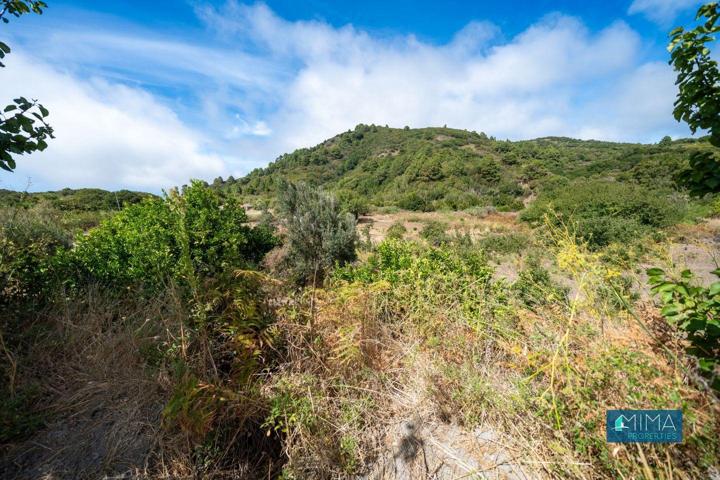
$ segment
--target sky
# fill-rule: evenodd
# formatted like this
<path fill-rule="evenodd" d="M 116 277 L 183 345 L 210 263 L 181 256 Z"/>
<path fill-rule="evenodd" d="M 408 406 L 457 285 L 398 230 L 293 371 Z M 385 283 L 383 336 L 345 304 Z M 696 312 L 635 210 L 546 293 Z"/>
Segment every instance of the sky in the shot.
<path fill-rule="evenodd" d="M 158 192 L 194 178 L 239 177 L 297 148 L 309 147 L 361 123 L 415 128 L 444 125 L 514 140 L 547 136 L 652 143 L 669 134 L 674 138 L 690 136 L 688 128 L 671 117 L 676 88 L 666 49 L 668 31 L 677 25 L 689 25 L 700 2 L 688 0 L 519 1 L 386 1 L 289 0 L 246 3 L 239 0 L 102 0 L 47 0 L 49 7 L 42 16 L 27 15 L 0 26 L 0 39 L 13 48 L 0 72 L 0 104 L 21 95 L 39 99 L 48 109 L 56 135 L 46 151 L 19 158 L 15 173 L 0 172 L 0 188 L 36 191 L 83 187 L 122 188 Z"/>

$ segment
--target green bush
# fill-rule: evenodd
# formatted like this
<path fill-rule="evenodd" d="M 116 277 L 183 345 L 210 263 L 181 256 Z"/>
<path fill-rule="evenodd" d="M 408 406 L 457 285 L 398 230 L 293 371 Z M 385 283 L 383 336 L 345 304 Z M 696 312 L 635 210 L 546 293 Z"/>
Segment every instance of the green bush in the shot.
<path fill-rule="evenodd" d="M 123 285 L 143 284 L 150 288 L 158 287 L 169 277 L 182 282 L 192 282 L 199 276 L 211 276 L 226 270 L 257 264 L 275 243 L 271 233 L 262 228 L 253 229 L 247 225 L 247 216 L 241 206 L 232 198 L 222 200 L 218 194 L 199 182 L 193 181 L 190 186 L 184 188 L 182 192 L 172 192 L 164 199 L 149 199 L 139 204 L 128 207 L 79 239 L 75 247 L 67 255 L 66 261 L 83 277 L 109 284 Z"/>
<path fill-rule="evenodd" d="M 53 219 L 33 209 L 13 209 L 0 210 L 0 305 L 12 302 L 38 300 L 43 292 L 49 287 L 53 280 L 51 273 L 52 259 L 58 249 L 70 247 L 71 237 L 55 223 Z"/>
<path fill-rule="evenodd" d="M 431 202 L 429 202 L 427 198 L 415 192 L 412 192 L 407 194 L 400 198 L 398 202 L 398 206 L 403 209 L 407 210 L 416 211 L 429 211 L 432 209 Z"/>
<path fill-rule="evenodd" d="M 488 253 L 496 253 L 504 255 L 519 253 L 526 248 L 530 241 L 527 235 L 516 233 L 504 233 L 500 234 L 492 234 L 479 240 L 478 245 Z"/>
<path fill-rule="evenodd" d="M 402 222 L 396 221 L 389 227 L 386 233 L 386 238 L 399 240 L 403 238 L 407 231 L 407 229 Z"/>
<path fill-rule="evenodd" d="M 673 197 L 661 191 L 650 190 L 639 185 L 625 184 L 609 181 L 590 180 L 592 181 L 577 181 L 562 189 L 543 192 L 535 203 L 522 213 L 521 219 L 537 225 L 543 222 L 546 216 L 551 222 L 572 226 L 580 237 L 595 249 L 604 247 L 614 242 L 631 242 L 657 229 L 667 227 L 682 220 L 686 207 L 686 202 L 680 197 Z"/>
<path fill-rule="evenodd" d="M 664 271 L 658 268 L 650 268 L 647 272 L 653 293 L 659 295 L 663 306 L 661 313 L 668 322 L 686 332 L 690 345 L 686 350 L 697 358 L 700 370 L 709 380 L 712 387 L 720 392 L 720 281 L 714 283 L 707 288 L 700 287 L 693 284 L 693 273 L 688 270 L 682 271 L 680 280 L 671 279 Z M 713 274 L 720 278 L 720 269 L 716 269 Z"/>
<path fill-rule="evenodd" d="M 280 198 L 280 208 L 287 231 L 286 235 L 289 248 L 287 262 L 297 282 L 321 284 L 329 270 L 337 264 L 342 265 L 355 259 L 357 242 L 356 221 L 353 215 L 342 211 L 340 204 L 335 197 L 322 191 L 313 189 L 303 184 L 295 184 L 285 183 L 282 188 Z"/>
<path fill-rule="evenodd" d="M 437 246 L 448 243 L 450 240 L 450 236 L 446 233 L 447 225 L 442 222 L 436 221 L 428 221 L 420 232 L 420 237 L 426 240 L 430 245 Z"/>
<path fill-rule="evenodd" d="M 342 191 L 337 193 L 337 196 L 343 210 L 352 214 L 357 218 L 370 212 L 370 206 L 366 198 L 361 196 L 354 192 L 348 191 Z"/>
<path fill-rule="evenodd" d="M 391 283 L 408 284 L 418 281 L 461 278 L 469 282 L 489 281 L 493 272 L 489 266 L 482 250 L 451 245 L 444 245 L 440 247 L 425 246 L 414 242 L 390 239 L 386 239 L 378 245 L 375 252 L 367 261 L 357 265 L 351 265 L 337 271 L 336 278 L 347 281 L 358 281 L 366 283 L 381 281 L 387 281 Z"/>
<path fill-rule="evenodd" d="M 531 308 L 542 305 L 546 305 L 566 299 L 568 290 L 556 284 L 552 279 L 548 271 L 542 266 L 537 258 L 531 257 L 527 261 L 525 267 L 520 271 L 519 278 L 512 284 L 512 289 L 520 300 L 528 307 Z"/>

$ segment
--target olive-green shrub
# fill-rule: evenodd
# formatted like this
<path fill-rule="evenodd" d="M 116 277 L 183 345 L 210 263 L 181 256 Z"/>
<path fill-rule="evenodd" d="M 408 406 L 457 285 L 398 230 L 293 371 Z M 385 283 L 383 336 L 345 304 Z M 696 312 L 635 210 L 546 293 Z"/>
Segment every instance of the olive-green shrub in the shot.
<path fill-rule="evenodd" d="M 285 223 L 288 248 L 286 263 L 294 278 L 299 283 L 308 283 L 321 284 L 329 270 L 337 264 L 342 265 L 355 259 L 357 242 L 356 220 L 353 214 L 344 212 L 340 204 L 334 196 L 303 184 L 284 183 L 279 200 L 281 214 Z"/>
<path fill-rule="evenodd" d="M 686 207 L 686 202 L 682 197 L 676 194 L 672 196 L 662 191 L 655 191 L 642 186 L 603 180 L 578 180 L 562 188 L 546 191 L 522 214 L 520 218 L 533 224 L 540 224 L 547 219 L 556 224 L 563 224 L 573 227 L 580 238 L 596 249 L 606 246 L 614 242 L 629 242 L 660 228 L 668 227 L 682 220 Z"/>
<path fill-rule="evenodd" d="M 232 198 L 222 199 L 218 194 L 200 182 L 194 181 L 180 192 L 173 191 L 163 199 L 152 198 L 128 207 L 79 239 L 76 245 L 67 255 L 67 262 L 79 277 L 117 285 L 142 284 L 150 288 L 158 287 L 168 278 L 183 282 L 192 282 L 199 276 L 212 276 L 229 269 L 246 267 L 258 263 L 275 242 L 271 232 L 264 228 L 250 228 L 245 210 Z"/>

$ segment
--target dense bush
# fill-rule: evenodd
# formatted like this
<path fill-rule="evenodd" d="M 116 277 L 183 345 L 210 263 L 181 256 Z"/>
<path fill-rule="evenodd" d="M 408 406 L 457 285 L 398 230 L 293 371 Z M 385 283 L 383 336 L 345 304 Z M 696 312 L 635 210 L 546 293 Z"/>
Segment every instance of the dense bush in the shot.
<path fill-rule="evenodd" d="M 67 263 L 78 270 L 80 275 L 109 284 L 127 285 L 133 283 L 142 283 L 149 287 L 157 287 L 167 278 L 191 283 L 198 275 L 211 276 L 226 270 L 256 264 L 274 244 L 274 239 L 268 229 L 248 227 L 246 213 L 233 198 L 223 200 L 213 191 L 199 182 L 193 182 L 181 192 L 172 192 L 164 199 L 149 199 L 142 203 L 128 207 L 79 239 L 74 249 L 67 254 Z"/>
<path fill-rule="evenodd" d="M 567 297 L 567 289 L 556 284 L 552 279 L 549 272 L 541 265 L 539 260 L 534 257 L 530 257 L 526 262 L 524 268 L 520 271 L 519 278 L 513 283 L 512 288 L 520 300 L 529 308 L 561 302 Z"/>
<path fill-rule="evenodd" d="M 396 221 L 389 227 L 386 233 L 386 238 L 399 240 L 403 238 L 407 231 L 407 229 L 402 222 Z"/>
<path fill-rule="evenodd" d="M 502 233 L 489 235 L 479 240 L 478 245 L 489 253 L 496 253 L 504 255 L 519 253 L 527 247 L 531 240 L 526 234 L 512 233 Z"/>
<path fill-rule="evenodd" d="M 357 242 L 356 221 L 352 214 L 344 212 L 335 197 L 319 190 L 313 189 L 303 184 L 294 184 L 286 183 L 283 187 L 279 200 L 281 214 L 285 223 L 288 248 L 287 262 L 296 280 L 301 283 L 321 283 L 330 269 L 337 264 L 341 265 L 355 259 Z"/>
<path fill-rule="evenodd" d="M 89 212 L 108 211 L 117 211 L 128 205 L 139 203 L 145 199 L 155 196 L 147 193 L 122 190 L 115 192 L 92 188 L 84 189 L 71 189 L 67 188 L 59 191 L 41 192 L 19 192 L 0 189 L 0 205 L 7 206 L 17 206 L 30 207 L 42 203 L 47 203 L 50 207 L 65 211 Z"/>
<path fill-rule="evenodd" d="M 535 224 L 543 223 L 545 217 L 557 224 L 570 225 L 576 229 L 578 235 L 593 248 L 600 248 L 615 242 L 628 242 L 649 233 L 655 229 L 666 227 L 678 222 L 684 217 L 686 202 L 677 195 L 672 198 L 664 192 L 649 190 L 641 186 L 607 181 L 588 180 L 574 182 L 566 188 L 547 191 L 521 215 L 522 219 Z"/>
<path fill-rule="evenodd" d="M 469 278 L 473 281 L 489 281 L 492 273 L 482 250 L 451 245 L 445 245 L 440 247 L 424 246 L 415 242 L 387 239 L 377 246 L 376 251 L 366 262 L 356 266 L 351 266 L 338 270 L 336 278 L 348 281 L 375 282 L 383 280 L 392 283 L 409 284 L 417 280 L 426 280 L 448 276 Z"/>
<path fill-rule="evenodd" d="M 447 227 L 445 223 L 438 221 L 428 221 L 420 232 L 420 237 L 427 241 L 430 244 L 434 246 L 438 246 L 450 242 L 450 236 L 446 233 Z"/>
<path fill-rule="evenodd" d="M 367 199 L 356 193 L 351 191 L 340 191 L 337 196 L 343 210 L 354 215 L 355 218 L 368 214 L 370 210 L 370 206 L 367 201 Z"/>
<path fill-rule="evenodd" d="M 688 270 L 683 271 L 679 280 L 672 279 L 662 270 L 658 268 L 651 268 L 647 272 L 653 293 L 658 294 L 663 305 L 661 313 L 671 324 L 686 332 L 690 344 L 686 350 L 697 358 L 700 370 L 709 380 L 713 388 L 720 391 L 720 281 L 714 283 L 707 288 L 699 287 L 693 283 L 693 274 Z M 720 269 L 716 269 L 713 274 L 720 278 Z"/>
<path fill-rule="evenodd" d="M 52 278 L 49 272 L 52 266 L 52 257 L 58 249 L 70 247 L 70 236 L 58 226 L 52 219 L 35 210 L 15 209 L 0 210 L 0 304 L 21 301 L 37 300 L 42 292 L 51 285 Z"/>

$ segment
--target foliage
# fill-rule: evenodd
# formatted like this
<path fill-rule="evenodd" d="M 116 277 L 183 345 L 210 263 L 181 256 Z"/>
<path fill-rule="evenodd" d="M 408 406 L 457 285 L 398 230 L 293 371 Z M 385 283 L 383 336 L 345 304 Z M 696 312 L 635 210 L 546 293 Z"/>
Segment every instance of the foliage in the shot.
<path fill-rule="evenodd" d="M 535 257 L 529 257 L 524 267 L 520 272 L 519 277 L 513 284 L 512 288 L 518 297 L 525 306 L 532 308 L 543 305 L 547 305 L 564 301 L 567 297 L 568 289 L 557 285 L 551 278 L 549 272 L 540 263 L 539 259 Z"/>
<path fill-rule="evenodd" d="M 575 140 L 567 138 L 551 137 L 519 142 L 498 141 L 480 133 L 448 128 L 399 129 L 370 125 L 358 125 L 355 129 L 335 136 L 314 147 L 301 149 L 281 156 L 265 168 L 255 170 L 243 178 L 217 182 L 216 188 L 225 192 L 271 202 L 284 181 L 305 183 L 337 194 L 346 210 L 360 215 L 369 203 L 380 208 L 395 207 L 413 211 L 462 210 L 477 207 L 494 207 L 502 211 L 519 211 L 530 195 L 579 178 L 614 178 L 623 183 L 644 182 L 654 188 L 682 189 L 677 183 L 679 173 L 688 169 L 689 159 L 694 153 L 713 151 L 707 140 L 679 140 L 650 145 Z"/>
<path fill-rule="evenodd" d="M 389 227 L 386 233 L 386 238 L 392 239 L 401 240 L 406 233 L 407 233 L 407 229 L 403 223 L 399 221 L 396 221 Z"/>
<path fill-rule="evenodd" d="M 518 233 L 499 233 L 497 234 L 491 234 L 483 238 L 478 241 L 478 246 L 489 253 L 497 253 L 503 255 L 515 254 L 520 252 L 526 248 L 530 242 L 530 238 L 526 235 Z"/>
<path fill-rule="evenodd" d="M 698 196 L 711 192 L 720 192 L 720 158 L 716 152 L 695 152 L 688 160 L 690 168 L 681 174 L 680 179 L 689 189 L 692 193 Z"/>
<path fill-rule="evenodd" d="M 181 192 L 173 191 L 164 199 L 148 199 L 141 203 L 128 207 L 79 239 L 74 249 L 67 254 L 69 263 L 77 267 L 81 274 L 105 283 L 123 285 L 142 283 L 153 289 L 159 287 L 165 279 L 170 278 L 192 284 L 198 276 L 212 276 L 224 271 L 258 263 L 274 243 L 274 238 L 264 229 L 254 229 L 247 226 L 247 216 L 241 206 L 233 199 L 220 200 L 219 195 L 195 180 Z"/>
<path fill-rule="evenodd" d="M 46 121 L 49 111 L 35 100 L 29 100 L 24 97 L 14 98 L 13 103 L 3 108 L 0 114 L 0 168 L 12 172 L 16 166 L 15 156 L 44 150 L 47 146 L 46 139 L 53 138 L 53 130 Z M 41 14 L 47 6 L 43 1 L 18 0 L 1 0 L 0 5 L 0 18 L 5 24 L 10 20 L 4 15 L 12 15 L 17 17 L 30 12 Z M 10 46 L 0 41 L 0 60 L 4 59 L 5 55 L 11 52 Z M 4 63 L 0 62 L 0 67 L 5 67 Z"/>
<path fill-rule="evenodd" d="M 450 237 L 446 234 L 447 226 L 445 223 L 438 221 L 427 221 L 420 233 L 420 237 L 427 241 L 430 244 L 434 246 L 439 246 L 450 241 Z"/>
<path fill-rule="evenodd" d="M 671 41 L 667 48 L 671 54 L 670 63 L 678 73 L 676 82 L 678 93 L 673 113 L 677 121 L 685 121 L 694 134 L 698 129 L 708 131 L 710 144 L 720 148 L 720 73 L 716 62 L 712 57 L 709 44 L 716 40 L 716 35 L 720 30 L 718 23 L 720 12 L 717 2 L 711 2 L 700 7 L 696 15 L 696 21 L 702 20 L 701 24 L 690 30 L 679 27 L 670 32 Z M 715 152 L 695 152 L 690 159 L 690 169 L 682 175 L 682 179 L 696 195 L 701 195 L 708 192 L 720 192 L 720 161 Z"/>
<path fill-rule="evenodd" d="M 685 269 L 681 274 L 679 280 L 671 279 L 662 269 L 652 268 L 647 271 L 652 291 L 659 296 L 663 306 L 661 313 L 668 322 L 686 332 L 690 345 L 686 351 L 697 358 L 701 372 L 709 378 L 713 388 L 720 390 L 720 280 L 705 288 L 693 284 L 693 275 L 691 271 Z M 720 278 L 720 269 L 711 272 Z"/>
<path fill-rule="evenodd" d="M 43 192 L 22 192 L 0 189 L 0 205 L 28 208 L 46 203 L 50 207 L 58 210 L 76 212 L 87 212 L 120 211 L 124 206 L 138 203 L 147 198 L 156 197 L 150 193 L 121 190 L 112 192 L 100 189 L 71 189 L 67 188 L 59 191 Z"/>
<path fill-rule="evenodd" d="M 288 260 L 295 279 L 301 283 L 321 284 L 329 270 L 337 264 L 342 265 L 357 258 L 355 250 L 357 242 L 356 221 L 352 214 L 343 212 L 339 203 L 334 196 L 301 184 L 285 183 L 280 198 L 280 209 L 287 232 L 286 237 L 289 250 Z"/>
<path fill-rule="evenodd" d="M 52 220 L 35 211 L 9 210 L 0 210 L 0 290 L 0 303 L 37 301 L 50 285 L 51 279 L 49 273 L 52 267 L 52 257 L 58 249 L 67 248 L 70 244 L 70 236 Z"/>
<path fill-rule="evenodd" d="M 685 208 L 682 198 L 672 197 L 663 192 L 651 192 L 639 186 L 614 182 L 589 180 L 591 181 L 577 181 L 565 188 L 543 192 L 535 203 L 522 213 L 521 218 L 535 225 L 541 224 L 547 216 L 557 225 L 572 225 L 582 240 L 586 241 L 594 249 L 604 247 L 614 242 L 631 242 L 657 229 L 669 226 L 682 220 Z"/>
<path fill-rule="evenodd" d="M 412 283 L 417 280 L 425 280 L 444 275 L 468 277 L 479 283 L 489 280 L 492 272 L 481 250 L 448 245 L 437 247 L 424 247 L 414 242 L 390 239 L 386 239 L 377 246 L 376 251 L 368 260 L 360 265 L 347 267 L 336 272 L 336 278 L 348 281 L 359 281 L 369 283 L 381 281 L 386 281 L 392 284 Z"/>
<path fill-rule="evenodd" d="M 678 121 L 685 121 L 693 133 L 700 129 L 710 131 L 710 141 L 715 147 L 720 147 L 720 81 L 720 73 L 716 62 L 712 57 L 708 44 L 715 41 L 715 36 L 720 30 L 720 25 L 717 24 L 720 17 L 720 11 L 716 2 L 711 2 L 700 7 L 696 15 L 696 20 L 702 20 L 701 24 L 690 30 L 679 27 L 670 32 L 671 41 L 668 47 L 671 57 L 670 63 L 678 73 L 676 84 L 679 90 L 673 114 Z M 716 184 L 712 186 L 717 188 L 720 184 Z"/>
<path fill-rule="evenodd" d="M 363 215 L 369 214 L 370 206 L 365 198 L 352 191 L 347 191 L 343 190 L 338 192 L 337 197 L 343 210 L 352 214 L 356 219 Z"/>

